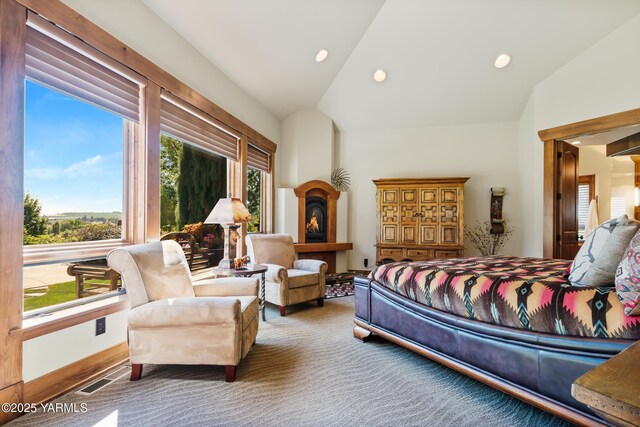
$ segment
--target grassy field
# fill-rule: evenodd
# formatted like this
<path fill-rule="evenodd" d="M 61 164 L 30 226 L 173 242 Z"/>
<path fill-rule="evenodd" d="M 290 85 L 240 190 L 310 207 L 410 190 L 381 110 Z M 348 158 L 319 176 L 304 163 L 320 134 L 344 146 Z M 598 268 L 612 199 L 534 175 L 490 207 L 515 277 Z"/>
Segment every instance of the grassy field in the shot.
<path fill-rule="evenodd" d="M 24 289 L 24 312 L 29 311 L 74 300 L 76 299 L 76 290 L 75 281 L 69 281 L 48 286 L 46 293 L 44 295 L 36 296 L 29 296 L 35 294 L 40 294 L 44 288 L 28 289 Z M 109 283 L 109 281 L 96 280 L 92 280 L 92 282 Z"/>
<path fill-rule="evenodd" d="M 67 220 L 80 219 L 86 216 L 88 218 L 100 218 L 120 220 L 122 217 L 122 212 L 66 212 L 55 215 L 46 215 L 50 220 L 54 220 L 58 221 Z"/>

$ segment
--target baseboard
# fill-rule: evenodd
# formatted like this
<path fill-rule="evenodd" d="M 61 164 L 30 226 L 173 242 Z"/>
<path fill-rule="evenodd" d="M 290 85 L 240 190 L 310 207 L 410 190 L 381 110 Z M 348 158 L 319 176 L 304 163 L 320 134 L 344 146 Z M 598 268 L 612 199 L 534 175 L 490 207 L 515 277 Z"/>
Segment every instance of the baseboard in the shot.
<path fill-rule="evenodd" d="M 50 373 L 28 382 L 24 384 L 24 402 L 37 404 L 49 401 L 89 381 L 101 376 L 108 371 L 128 361 L 129 356 L 127 342 L 122 342 Z"/>
<path fill-rule="evenodd" d="M 23 389 L 23 382 L 20 381 L 1 390 L 0 391 L 0 403 L 5 404 L 5 403 L 12 404 L 18 404 L 22 403 Z M 12 411 L 0 410 L 0 426 L 5 424 L 22 414 L 16 411 Z"/>

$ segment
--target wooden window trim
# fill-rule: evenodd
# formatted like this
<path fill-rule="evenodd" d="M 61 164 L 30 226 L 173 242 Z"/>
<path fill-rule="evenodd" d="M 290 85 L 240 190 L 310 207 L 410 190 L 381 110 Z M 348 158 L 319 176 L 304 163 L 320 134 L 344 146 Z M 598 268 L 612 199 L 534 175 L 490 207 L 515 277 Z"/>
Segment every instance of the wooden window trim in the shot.
<path fill-rule="evenodd" d="M 22 328 L 17 329 L 10 331 L 10 335 L 20 333 L 23 341 L 25 341 L 48 334 L 115 313 L 129 308 L 128 296 L 125 294 L 120 294 L 107 298 L 81 305 L 49 313 L 45 315 L 23 320 Z"/>
<path fill-rule="evenodd" d="M 578 185 L 588 185 L 589 187 L 589 202 L 591 202 L 591 200 L 595 199 L 595 178 L 596 178 L 595 174 L 591 174 L 593 175 L 583 175 L 579 176 Z"/>

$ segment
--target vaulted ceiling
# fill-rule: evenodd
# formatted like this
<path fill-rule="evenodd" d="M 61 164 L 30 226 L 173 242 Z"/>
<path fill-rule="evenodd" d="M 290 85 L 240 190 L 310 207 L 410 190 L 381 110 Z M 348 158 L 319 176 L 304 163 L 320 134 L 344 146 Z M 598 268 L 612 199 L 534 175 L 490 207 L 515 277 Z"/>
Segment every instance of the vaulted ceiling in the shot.
<path fill-rule="evenodd" d="M 349 129 L 374 129 L 518 120 L 534 86 L 577 55 L 640 12 L 640 0 L 262 0 L 143 0 L 148 6 L 229 77 L 281 119 L 300 109 L 316 107 L 332 118 L 339 127 Z M 508 52 L 514 59 L 509 67 L 498 71 L 493 65 L 496 55 Z M 378 67 L 384 69 L 389 76 L 384 83 L 376 83 L 371 76 Z M 315 54 L 323 47 L 330 51 L 328 58 L 322 63 L 315 63 Z"/>

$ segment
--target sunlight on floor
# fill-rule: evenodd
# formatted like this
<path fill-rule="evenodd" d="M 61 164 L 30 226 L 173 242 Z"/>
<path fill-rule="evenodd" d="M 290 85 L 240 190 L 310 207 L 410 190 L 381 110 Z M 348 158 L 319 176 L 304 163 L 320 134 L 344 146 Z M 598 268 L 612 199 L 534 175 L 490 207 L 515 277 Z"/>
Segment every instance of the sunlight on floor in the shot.
<path fill-rule="evenodd" d="M 100 421 L 93 426 L 95 427 L 117 427 L 118 425 L 118 410 L 116 410 Z"/>

